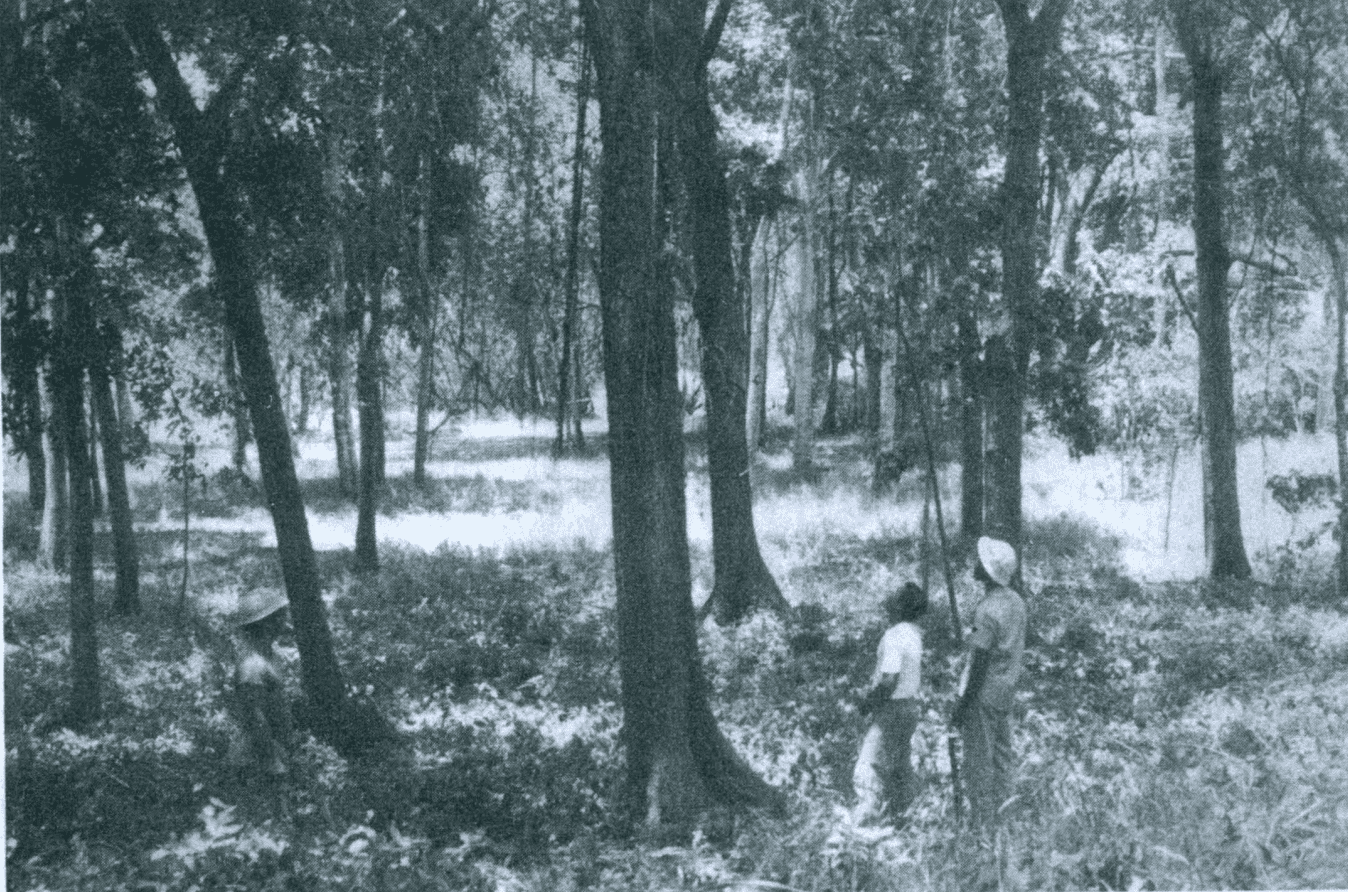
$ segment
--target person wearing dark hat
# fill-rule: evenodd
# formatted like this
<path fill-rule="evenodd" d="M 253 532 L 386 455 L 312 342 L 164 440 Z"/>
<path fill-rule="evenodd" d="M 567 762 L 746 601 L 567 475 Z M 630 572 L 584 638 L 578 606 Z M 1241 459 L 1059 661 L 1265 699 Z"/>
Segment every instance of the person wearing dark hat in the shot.
<path fill-rule="evenodd" d="M 978 562 L 973 576 L 984 584 L 984 596 L 975 606 L 971 633 L 967 640 L 971 655 L 961 682 L 961 693 L 950 722 L 963 733 L 966 787 L 975 822 L 988 830 L 996 825 L 1000 809 L 1011 796 L 1014 765 L 1010 720 L 1016 685 L 1021 668 L 1026 626 L 1026 609 L 1022 598 L 1010 585 L 1017 571 L 1017 556 L 1013 547 L 1004 541 L 983 537 L 977 543 Z"/>
<path fill-rule="evenodd" d="M 919 695 L 921 679 L 922 635 L 918 622 L 927 610 L 928 600 L 925 591 L 915 583 L 907 582 L 900 591 L 885 598 L 884 607 L 890 626 L 884 634 L 878 649 L 876 667 L 863 701 L 862 712 L 870 715 L 871 723 L 861 745 L 853 779 L 858 798 L 856 817 L 861 821 L 885 812 L 893 819 L 899 819 L 918 794 L 918 783 L 911 761 L 911 740 L 921 714 Z"/>
<path fill-rule="evenodd" d="M 280 777 L 287 773 L 283 752 L 291 736 L 292 724 L 289 706 L 285 696 L 280 659 L 275 650 L 276 639 L 285 630 L 287 601 L 285 594 L 275 589 L 260 589 L 245 593 L 240 598 L 236 620 L 239 642 L 237 646 L 230 711 L 235 724 L 226 761 L 236 768 L 246 771 L 256 770 L 269 777 Z"/>

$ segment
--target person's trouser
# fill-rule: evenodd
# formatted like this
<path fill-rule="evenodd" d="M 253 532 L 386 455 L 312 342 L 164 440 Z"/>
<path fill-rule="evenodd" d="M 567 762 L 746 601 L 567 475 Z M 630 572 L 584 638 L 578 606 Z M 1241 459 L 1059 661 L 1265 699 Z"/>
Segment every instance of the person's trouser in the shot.
<path fill-rule="evenodd" d="M 995 827 L 999 810 L 1012 793 L 1014 762 L 1009 714 L 1007 710 L 998 709 L 981 703 L 970 710 L 961 730 L 964 742 L 964 772 L 966 791 L 970 802 L 974 822 L 987 828 Z"/>
<path fill-rule="evenodd" d="M 887 804 L 889 814 L 894 817 L 901 815 L 917 796 L 918 784 L 911 760 L 911 741 L 920 717 L 920 707 L 916 699 L 888 700 L 876 712 L 861 746 L 853 779 L 859 801 L 858 812 L 864 816 L 877 813 Z"/>

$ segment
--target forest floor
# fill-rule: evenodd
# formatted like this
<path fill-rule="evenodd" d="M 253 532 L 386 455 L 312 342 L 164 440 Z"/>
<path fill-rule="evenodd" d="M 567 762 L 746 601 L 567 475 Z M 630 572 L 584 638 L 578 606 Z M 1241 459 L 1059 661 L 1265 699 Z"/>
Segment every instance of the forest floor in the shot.
<path fill-rule="evenodd" d="M 182 495 L 154 458 L 132 476 L 142 554 L 142 616 L 100 619 L 105 715 L 86 735 L 60 729 L 55 719 L 66 698 L 67 616 L 62 578 L 35 565 L 36 526 L 14 467 L 6 467 L 4 504 L 7 889 L 744 889 L 971 889 L 977 845 L 954 821 L 945 733 L 956 663 L 947 610 L 933 610 L 926 621 L 926 710 L 914 746 L 925 787 L 902 831 L 852 823 L 850 773 L 864 725 L 854 706 L 874 660 L 882 597 L 908 578 L 926 578 L 936 604 L 946 603 L 934 528 L 922 535 L 922 478 L 911 470 L 894 492 L 874 497 L 857 441 L 820 441 L 821 475 L 801 478 L 780 446 L 755 470 L 756 518 L 765 558 L 795 608 L 790 616 L 758 615 L 735 629 L 701 628 L 701 648 L 721 726 L 750 763 L 791 799 L 786 817 L 710 814 L 687 846 L 652 846 L 630 836 L 611 806 L 621 765 L 607 465 L 597 433 L 586 456 L 551 460 L 549 428 L 506 423 L 470 425 L 439 441 L 426 490 L 411 486 L 408 443 L 393 440 L 380 528 L 382 569 L 373 579 L 348 572 L 355 512 L 339 498 L 324 440 L 302 437 L 299 464 L 336 644 L 350 683 L 373 699 L 402 732 L 403 746 L 350 762 L 311 738 L 293 754 L 290 781 L 279 796 L 233 777 L 221 761 L 228 730 L 221 694 L 230 655 L 228 616 L 242 587 L 278 583 L 270 522 L 255 491 L 218 477 L 192 491 L 187 598 L 182 602 Z M 1003 885 L 1035 889 L 1328 888 L 1348 883 L 1348 615 L 1332 594 L 1327 507 L 1289 515 L 1267 496 L 1269 475 L 1329 470 L 1334 454 L 1328 438 L 1300 437 L 1243 446 L 1241 495 L 1256 581 L 1220 586 L 1203 582 L 1196 456 L 1070 461 L 1058 445 L 1032 443 L 1026 467 L 1028 649 L 1015 731 L 1021 764 L 1003 852 Z M 695 601 L 711 590 L 710 527 L 704 456 L 690 450 L 689 515 Z M 99 534 L 100 593 L 112 587 L 106 532 Z M 976 591 L 965 567 L 955 568 L 963 611 Z M 942 499 L 947 525 L 958 515 L 953 471 Z M 207 451 L 200 460 L 218 468 L 223 453 Z"/>

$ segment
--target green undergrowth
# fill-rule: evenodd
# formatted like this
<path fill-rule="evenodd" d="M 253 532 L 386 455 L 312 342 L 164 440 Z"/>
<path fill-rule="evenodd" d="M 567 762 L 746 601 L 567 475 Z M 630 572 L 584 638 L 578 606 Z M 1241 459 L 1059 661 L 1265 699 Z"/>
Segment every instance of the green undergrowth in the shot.
<path fill-rule="evenodd" d="M 145 614 L 133 619 L 104 618 L 101 634 L 105 712 L 98 724 L 82 734 L 60 729 L 58 708 L 66 698 L 64 584 L 13 551 L 6 555 L 6 624 L 18 637 L 6 656 L 6 800 L 9 889 L 259 889 L 960 889 L 974 887 L 981 855 L 976 840 L 954 822 L 945 730 L 958 659 L 943 580 L 929 567 L 934 607 L 925 621 L 927 703 L 914 751 L 925 785 L 902 831 L 852 823 L 850 776 L 864 722 L 855 709 L 882 630 L 879 601 L 897 583 L 920 575 L 921 544 L 907 531 L 833 533 L 798 542 L 782 584 L 796 606 L 788 617 L 760 614 L 733 628 L 703 627 L 700 641 L 714 709 L 726 734 L 753 768 L 789 794 L 787 816 L 710 813 L 684 846 L 648 845 L 621 823 L 613 806 L 622 767 L 611 555 L 587 548 L 494 550 L 383 548 L 379 575 L 358 579 L 332 554 L 321 560 L 335 644 L 354 692 L 377 703 L 401 734 L 398 744 L 353 761 L 310 738 L 296 748 L 289 782 L 278 792 L 234 776 L 222 764 L 227 728 L 222 696 L 230 645 L 222 609 L 239 587 L 273 583 L 274 557 L 247 537 L 208 539 L 188 611 L 176 610 L 172 571 L 148 571 Z M 1015 734 L 1021 768 L 1003 850 L 1005 884 L 1043 889 L 1325 888 L 1348 882 L 1348 620 L 1311 586 L 1140 585 L 1120 573 L 1117 542 L 1086 523 L 1064 516 L 1027 528 L 1030 631 Z M 965 567 L 955 566 L 960 611 L 967 614 L 974 589 Z"/>

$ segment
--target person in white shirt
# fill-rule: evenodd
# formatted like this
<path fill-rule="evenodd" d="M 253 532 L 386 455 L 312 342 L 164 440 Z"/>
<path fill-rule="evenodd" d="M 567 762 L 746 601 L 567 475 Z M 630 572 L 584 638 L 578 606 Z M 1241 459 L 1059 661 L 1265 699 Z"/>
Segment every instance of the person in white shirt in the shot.
<path fill-rule="evenodd" d="M 862 712 L 870 715 L 871 723 L 861 745 L 853 777 L 858 803 L 854 816 L 860 821 L 884 815 L 897 822 L 918 794 L 918 781 L 911 762 L 911 739 L 921 714 L 919 695 L 921 680 L 922 632 L 918 623 L 927 610 L 928 598 L 922 587 L 908 581 L 901 591 L 886 598 L 883 606 L 890 624 L 878 647 L 877 664 L 863 701 Z"/>

